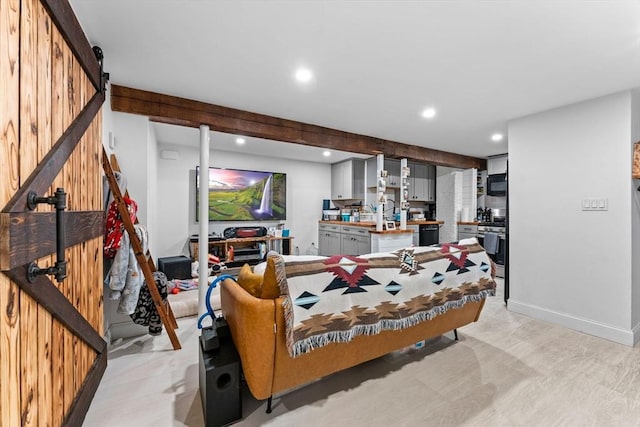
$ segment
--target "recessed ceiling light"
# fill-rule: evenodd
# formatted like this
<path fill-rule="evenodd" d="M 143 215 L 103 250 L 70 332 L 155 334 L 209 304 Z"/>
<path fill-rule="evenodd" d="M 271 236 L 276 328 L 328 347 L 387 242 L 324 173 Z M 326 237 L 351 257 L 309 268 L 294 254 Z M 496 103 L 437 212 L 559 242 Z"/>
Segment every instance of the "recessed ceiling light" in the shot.
<path fill-rule="evenodd" d="M 495 142 L 497 142 L 502 141 L 503 137 L 504 136 L 500 133 L 495 133 L 491 136 L 491 140 Z"/>
<path fill-rule="evenodd" d="M 312 73 L 309 69 L 305 68 L 299 68 L 295 73 L 295 77 L 299 82 L 304 83 L 308 83 L 313 78 L 313 74 Z"/>
<path fill-rule="evenodd" d="M 421 116 L 428 119 L 434 118 L 436 114 L 436 110 L 434 108 L 430 107 L 422 111 Z"/>
<path fill-rule="evenodd" d="M 328 157 L 331 155 L 331 152 L 327 150 L 326 150 L 324 151 L 323 152 L 323 156 Z"/>
<path fill-rule="evenodd" d="M 238 137 L 239 138 L 235 138 L 237 139 L 235 140 L 238 145 L 241 145 L 245 143 L 246 142 L 244 138 Z"/>

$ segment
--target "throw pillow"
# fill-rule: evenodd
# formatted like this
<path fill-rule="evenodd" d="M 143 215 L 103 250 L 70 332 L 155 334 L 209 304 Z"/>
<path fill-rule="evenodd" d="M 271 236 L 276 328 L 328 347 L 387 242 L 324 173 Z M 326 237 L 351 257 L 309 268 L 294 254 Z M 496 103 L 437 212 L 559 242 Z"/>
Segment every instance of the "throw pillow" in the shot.
<path fill-rule="evenodd" d="M 281 255 L 276 252 L 269 252 L 267 255 L 267 262 L 263 278 L 261 298 L 266 299 L 274 299 L 278 297 L 282 294 L 281 289 L 286 289 L 286 277 L 284 265 L 284 261 Z"/>
<path fill-rule="evenodd" d="M 262 283 L 263 279 L 262 275 L 254 273 L 249 265 L 245 263 L 241 268 L 239 272 L 237 281 L 239 285 L 254 297 L 260 297 L 262 292 Z"/>

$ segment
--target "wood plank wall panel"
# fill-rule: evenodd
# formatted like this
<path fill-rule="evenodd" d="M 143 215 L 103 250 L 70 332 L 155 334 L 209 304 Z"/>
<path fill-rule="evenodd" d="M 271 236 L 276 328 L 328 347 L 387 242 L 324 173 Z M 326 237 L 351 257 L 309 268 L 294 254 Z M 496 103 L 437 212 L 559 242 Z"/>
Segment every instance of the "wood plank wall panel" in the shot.
<path fill-rule="evenodd" d="M 91 154 L 96 152 L 96 144 L 92 144 L 94 135 L 93 129 L 95 125 L 92 123 L 87 130 L 81 142 L 81 198 L 80 205 L 82 210 L 92 210 L 91 201 L 94 197 L 94 193 L 99 190 L 92 185 L 96 177 L 100 178 L 101 174 L 96 169 L 96 163 L 91 163 Z M 80 244 L 81 276 L 79 283 L 81 287 L 81 314 L 95 328 L 92 296 L 96 294 L 94 290 L 95 286 L 84 286 L 85 280 L 89 283 L 102 283 L 102 277 L 94 274 L 94 270 L 89 260 L 91 247 L 99 242 L 84 242 Z M 95 91 L 89 79 L 79 66 L 80 84 L 80 106 L 84 107 Z M 96 356 L 95 352 L 85 343 L 81 341 L 83 360 L 83 368 L 80 376 L 84 380 L 89 372 Z"/>
<path fill-rule="evenodd" d="M 4 177 L 0 181 L 0 206 L 4 206 L 41 161 L 96 91 L 39 0 L 0 0 L 0 123 L 0 169 Z M 62 424 L 97 355 L 95 351 L 65 328 L 6 276 L 0 273 L 0 426 L 57 426 Z M 101 116 L 97 115 L 93 122 L 51 186 L 50 193 L 63 186 L 68 194 L 68 210 L 102 210 L 101 157 Z M 58 288 L 98 332 L 102 334 L 102 237 L 66 249 L 69 276 Z M 37 260 L 38 265 L 47 266 L 56 261 L 54 255 Z M 37 211 L 53 211 L 52 206 L 40 205 Z"/>
<path fill-rule="evenodd" d="M 65 67 L 66 96 L 65 100 L 64 129 L 68 128 L 76 115 L 75 104 L 76 100 L 74 71 L 75 67 L 74 54 L 66 48 L 64 52 Z M 79 386 L 78 360 L 79 362 L 78 337 L 67 330 L 65 334 L 65 340 L 69 339 L 70 347 L 69 352 L 65 351 L 74 361 L 74 365 L 66 373 L 65 382 L 69 380 L 69 387 L 65 387 L 65 393 L 71 392 L 65 396 L 65 405 L 69 408 L 73 402 Z M 65 188 L 67 192 L 67 210 L 78 210 L 76 199 L 78 195 L 76 188 L 77 175 L 72 172 L 77 169 L 79 144 L 72 153 L 64 168 L 65 178 Z M 66 248 L 68 266 L 73 266 L 69 271 L 70 277 L 65 281 L 67 297 L 74 307 L 77 307 L 76 285 L 78 280 L 78 260 L 76 256 L 77 246 Z"/>
<path fill-rule="evenodd" d="M 77 180 L 76 188 L 79 196 L 79 205 L 82 210 L 86 209 L 87 203 L 87 166 L 85 161 L 89 142 L 87 136 L 91 130 L 87 129 L 78 146 L 79 152 L 79 164 L 80 176 Z M 77 245 L 78 268 L 80 276 L 78 278 L 76 293 L 78 301 L 78 308 L 83 317 L 87 319 L 87 293 L 82 285 L 87 276 L 86 247 L 86 242 Z M 79 376 L 80 380 L 79 385 L 81 385 L 88 371 L 89 353 L 87 345 L 84 341 L 79 340 L 79 349 L 80 357 Z M 82 71 L 79 63 L 77 63 L 77 93 L 78 113 L 85 104 L 85 82 L 83 78 L 86 75 Z"/>
<path fill-rule="evenodd" d="M 56 141 L 64 131 L 62 117 L 62 110 L 63 89 L 61 83 L 63 79 L 63 51 L 65 43 L 60 33 L 54 25 L 51 28 L 52 48 L 51 53 L 52 71 L 51 84 L 52 100 L 51 105 L 51 135 L 52 141 Z M 63 397 L 64 395 L 64 364 L 56 362 L 64 359 L 65 355 L 64 350 L 64 333 L 65 329 L 60 322 L 54 319 L 52 326 L 52 381 L 53 395 L 57 397 L 53 400 L 52 417 L 52 425 L 61 425 L 65 414 L 66 408 Z M 54 181 L 51 190 L 64 185 L 63 175 L 61 171 Z"/>
<path fill-rule="evenodd" d="M 65 42 L 63 40 L 62 59 L 62 82 L 53 82 L 61 85 L 62 99 L 62 109 L 61 113 L 62 123 L 62 129 L 67 129 L 73 118 L 71 113 L 69 80 L 71 76 L 70 58 L 72 54 L 68 49 Z M 64 363 L 63 386 L 63 394 L 62 396 L 66 413 L 72 402 L 75 394 L 75 388 L 74 377 L 75 367 L 68 363 Z M 68 330 L 64 329 L 63 337 L 64 341 L 64 361 L 74 360 L 73 336 Z M 67 299 L 73 303 L 72 287 L 72 283 L 74 279 L 73 272 L 68 270 L 69 277 L 58 286 Z M 63 186 L 68 189 L 71 179 L 73 178 L 71 166 L 73 153 L 61 170 Z M 69 266 L 73 265 L 71 249 L 67 248 L 65 252 L 65 258 L 70 263 Z M 67 201 L 67 209 L 72 209 L 69 202 L 72 202 L 68 196 Z"/>
<path fill-rule="evenodd" d="M 19 134 L 19 105 L 16 101 L 19 97 L 19 86 L 20 0 L 1 0 L 0 5 L 0 95 L 0 156 L 0 168 L 2 175 L 0 182 L 0 204 L 6 204 L 19 186 L 18 142 Z M 19 330 L 19 288 L 5 276 L 0 273 L 0 426 L 13 426 L 20 425 L 20 416 L 21 410 L 19 384 L 20 373 L 19 362 L 20 343 Z"/>
<path fill-rule="evenodd" d="M 38 120 L 38 161 L 39 163 L 51 148 L 51 99 L 52 95 L 51 78 L 51 21 L 46 11 L 42 5 L 38 3 L 38 62 L 37 66 Z M 53 316 L 44 308 L 38 305 L 38 324 L 37 328 L 38 348 L 38 376 L 39 380 L 38 387 L 38 426 L 51 426 L 53 415 L 53 385 L 52 381 L 53 369 L 51 353 L 53 327 Z M 54 256 L 50 256 L 40 261 L 50 266 L 54 261 Z M 42 206 L 39 210 L 44 210 L 46 206 Z"/>
<path fill-rule="evenodd" d="M 20 185 L 37 166 L 38 157 L 37 80 L 37 43 L 38 35 L 37 14 L 38 0 L 21 0 L 20 41 L 20 122 L 19 145 L 20 167 Z M 21 291 L 20 296 L 20 320 L 19 324 L 20 336 L 20 357 L 21 375 L 20 388 L 21 410 L 21 426 L 38 426 L 37 396 L 38 384 L 38 364 L 37 355 L 38 342 L 36 334 L 38 321 L 37 314 L 39 305 L 30 297 Z"/>
<path fill-rule="evenodd" d="M 81 199 L 82 191 L 80 174 L 82 161 L 82 142 L 76 146 L 71 157 L 71 167 L 74 172 L 73 174 L 69 173 L 70 184 L 67 191 L 72 203 L 68 210 L 82 210 Z M 82 106 L 80 104 L 80 66 L 74 55 L 69 51 L 69 61 L 70 71 L 69 86 L 70 120 L 72 120 L 80 113 Z M 80 245 L 75 245 L 70 248 L 72 254 L 73 264 L 72 273 L 74 277 L 69 282 L 71 288 L 72 302 L 75 308 L 82 313 L 80 305 L 82 293 L 82 286 L 78 286 L 83 282 L 82 272 L 81 270 L 82 264 L 80 256 Z M 81 341 L 75 334 L 72 335 L 74 360 L 76 361 L 76 366 L 74 366 L 74 400 L 84 379 L 84 367 Z"/>
<path fill-rule="evenodd" d="M 89 174 L 94 178 L 93 185 L 94 190 L 90 194 L 92 198 L 90 206 L 92 210 L 99 210 L 103 209 L 103 194 L 101 154 L 102 145 L 93 147 L 97 151 L 90 153 L 89 159 L 92 165 L 91 170 L 101 172 Z M 90 291 L 91 301 L 92 324 L 97 331 L 102 334 L 104 330 L 103 290 L 103 286 L 91 287 Z M 102 284 L 103 270 L 103 242 L 102 238 L 97 238 L 90 243 L 89 253 L 92 254 L 92 261 L 90 264 L 93 269 L 91 273 L 91 280 L 99 280 Z M 100 112 L 92 124 L 93 132 L 93 141 L 100 141 L 102 138 L 102 115 Z"/>

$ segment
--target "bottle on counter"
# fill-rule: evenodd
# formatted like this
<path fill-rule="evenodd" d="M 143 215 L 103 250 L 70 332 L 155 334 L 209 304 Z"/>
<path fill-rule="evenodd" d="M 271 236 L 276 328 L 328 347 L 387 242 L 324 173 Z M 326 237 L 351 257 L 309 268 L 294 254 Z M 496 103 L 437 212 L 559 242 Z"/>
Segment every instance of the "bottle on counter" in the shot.
<path fill-rule="evenodd" d="M 491 209 L 487 207 L 486 209 L 485 207 L 484 217 L 484 221 L 487 222 L 491 222 L 491 218 L 492 212 L 491 214 Z"/>

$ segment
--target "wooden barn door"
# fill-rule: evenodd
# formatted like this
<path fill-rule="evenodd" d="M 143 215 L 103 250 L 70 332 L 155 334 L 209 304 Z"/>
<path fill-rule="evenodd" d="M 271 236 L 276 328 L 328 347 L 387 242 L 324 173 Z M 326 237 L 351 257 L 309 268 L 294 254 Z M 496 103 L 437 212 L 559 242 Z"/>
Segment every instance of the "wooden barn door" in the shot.
<path fill-rule="evenodd" d="M 102 288 L 102 235 L 103 231 L 101 157 L 101 120 L 100 109 L 105 97 L 101 66 L 80 27 L 67 0 L 0 0 L 0 338 L 0 427 L 81 425 L 106 366 L 106 344 L 101 337 L 103 329 Z M 56 226 L 64 226 L 64 256 L 67 277 L 60 281 L 49 275 L 28 276 L 29 266 L 34 261 L 42 269 L 56 265 Z M 33 209 L 28 201 L 30 191 L 47 201 L 60 187 L 66 194 L 66 207 L 58 218 L 54 206 L 44 202 Z M 58 279 L 64 275 L 64 268 L 59 264 Z"/>

